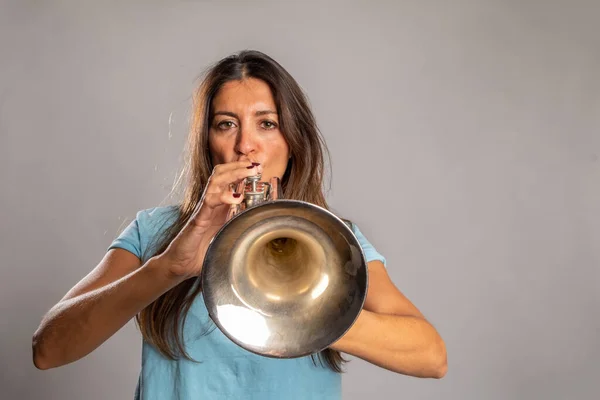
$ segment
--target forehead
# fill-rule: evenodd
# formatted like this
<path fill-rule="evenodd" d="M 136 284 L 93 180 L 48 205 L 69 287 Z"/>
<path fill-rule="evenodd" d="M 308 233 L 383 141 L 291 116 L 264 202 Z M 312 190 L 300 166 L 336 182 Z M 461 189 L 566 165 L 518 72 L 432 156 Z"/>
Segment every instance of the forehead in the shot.
<path fill-rule="evenodd" d="M 222 86 L 213 99 L 213 109 L 216 111 L 231 111 L 247 109 L 257 110 L 262 109 L 275 109 L 275 102 L 268 84 L 261 80 L 253 78 L 249 78 L 243 80 L 229 81 Z"/>

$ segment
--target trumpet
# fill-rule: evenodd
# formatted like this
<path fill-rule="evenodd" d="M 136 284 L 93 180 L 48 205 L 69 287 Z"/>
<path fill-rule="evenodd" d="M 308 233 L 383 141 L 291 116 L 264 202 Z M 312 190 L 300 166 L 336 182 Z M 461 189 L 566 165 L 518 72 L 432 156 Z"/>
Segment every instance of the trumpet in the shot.
<path fill-rule="evenodd" d="M 246 350 L 262 356 L 276 358 L 296 358 L 320 352 L 341 338 L 354 323 L 363 307 L 368 287 L 367 265 L 364 253 L 349 224 L 325 208 L 301 200 L 283 199 L 279 177 L 263 183 L 261 175 L 245 178 L 235 189 L 244 196 L 241 204 L 232 206 L 223 225 L 209 244 L 201 273 L 202 294 L 210 317 L 223 334 L 234 343 Z"/>

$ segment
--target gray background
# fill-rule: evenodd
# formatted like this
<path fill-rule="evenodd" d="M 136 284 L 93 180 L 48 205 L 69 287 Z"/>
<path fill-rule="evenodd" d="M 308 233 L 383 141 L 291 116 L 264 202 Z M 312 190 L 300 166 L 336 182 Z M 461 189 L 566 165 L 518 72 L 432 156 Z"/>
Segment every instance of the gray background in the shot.
<path fill-rule="evenodd" d="M 459 1 L 341 2 L 191 1 L 126 2 L 2 1 L 0 13 L 0 196 L 1 311 L 0 396 L 4 399 L 131 399 L 140 367 L 140 337 L 132 322 L 87 358 L 55 370 L 37 371 L 31 362 L 31 337 L 43 314 L 99 261 L 111 240 L 139 209 L 156 206 L 166 199 L 178 169 L 189 116 L 189 98 L 199 73 L 211 62 L 243 48 L 256 48 L 273 56 L 291 72 L 308 93 L 332 154 L 332 185 L 328 196 L 334 209 L 355 220 L 366 235 L 388 259 L 391 278 L 439 329 L 447 344 L 450 370 L 443 380 L 423 380 L 394 374 L 354 358 L 344 379 L 345 399 L 586 399 L 599 398 L 600 214 L 600 7 L 597 1 Z"/>

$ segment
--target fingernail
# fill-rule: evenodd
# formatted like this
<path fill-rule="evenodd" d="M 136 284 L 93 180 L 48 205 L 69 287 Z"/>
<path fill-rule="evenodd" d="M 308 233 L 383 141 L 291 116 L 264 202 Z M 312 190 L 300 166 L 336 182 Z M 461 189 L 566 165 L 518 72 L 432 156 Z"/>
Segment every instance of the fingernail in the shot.
<path fill-rule="evenodd" d="M 235 198 L 239 198 L 241 195 L 241 193 L 233 193 L 233 197 Z"/>
<path fill-rule="evenodd" d="M 251 169 L 254 168 L 254 165 L 250 165 L 252 166 L 248 166 L 247 169 Z"/>
<path fill-rule="evenodd" d="M 252 165 L 255 166 L 259 166 L 260 164 L 261 163 L 253 162 Z"/>

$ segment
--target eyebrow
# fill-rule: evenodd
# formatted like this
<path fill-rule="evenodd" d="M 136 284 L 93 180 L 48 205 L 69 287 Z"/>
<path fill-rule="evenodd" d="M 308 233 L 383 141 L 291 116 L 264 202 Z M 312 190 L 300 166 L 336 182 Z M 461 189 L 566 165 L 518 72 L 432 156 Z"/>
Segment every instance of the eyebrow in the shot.
<path fill-rule="evenodd" d="M 226 111 L 216 111 L 213 116 L 220 115 L 224 115 L 233 117 L 239 119 L 238 115 L 232 112 Z M 261 110 L 256 112 L 255 111 L 255 116 L 259 116 L 271 114 L 277 114 L 277 112 L 276 111 L 268 110 Z"/>

